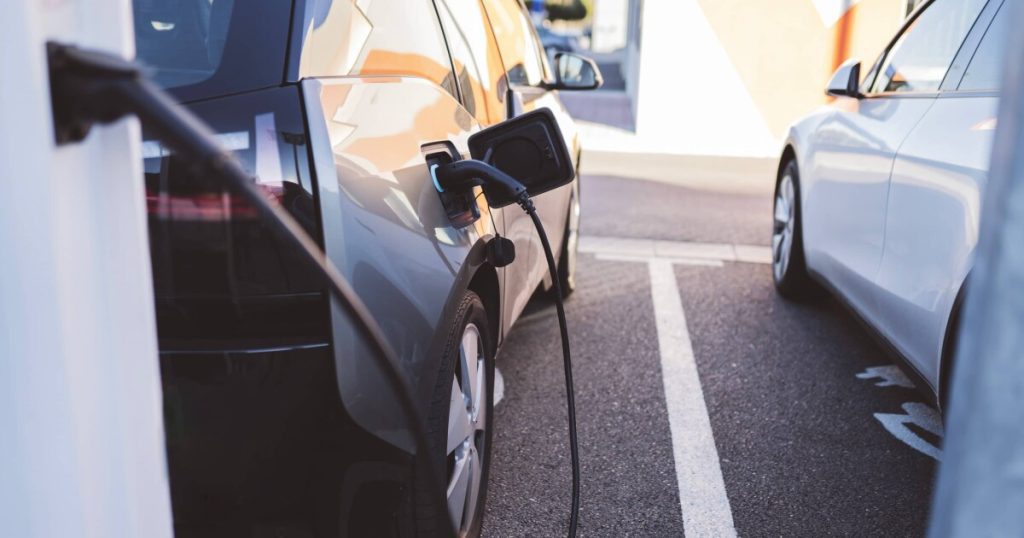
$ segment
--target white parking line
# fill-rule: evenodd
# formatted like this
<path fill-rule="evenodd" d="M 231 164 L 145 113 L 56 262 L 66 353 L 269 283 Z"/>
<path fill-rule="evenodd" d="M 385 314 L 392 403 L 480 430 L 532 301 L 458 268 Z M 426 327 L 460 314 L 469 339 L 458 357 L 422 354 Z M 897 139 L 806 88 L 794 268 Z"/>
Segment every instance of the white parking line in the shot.
<path fill-rule="evenodd" d="M 764 246 L 721 243 L 707 243 L 590 236 L 580 237 L 579 251 L 594 254 L 600 257 L 631 258 L 645 261 L 649 259 L 667 259 L 678 260 L 682 263 L 693 263 L 699 260 L 714 262 L 730 262 L 764 264 L 770 264 L 772 260 L 770 247 Z"/>
<path fill-rule="evenodd" d="M 673 266 L 677 264 L 722 267 L 724 262 L 757 263 L 771 263 L 771 253 L 768 247 L 744 245 L 684 242 L 586 236 L 580 239 L 579 250 L 605 260 L 647 263 L 649 271 L 666 405 L 669 422 L 680 503 L 685 535 L 690 538 L 698 537 L 731 538 L 736 536 L 731 508 L 725 488 L 721 468 Z"/>
<path fill-rule="evenodd" d="M 711 267 L 723 267 L 723 262 L 719 260 L 709 259 L 681 258 L 659 258 L 662 260 L 675 264 L 702 266 Z M 648 262 L 651 258 L 639 256 L 601 253 L 598 253 L 593 255 L 597 260 L 615 261 L 638 262 Z"/>
<path fill-rule="evenodd" d="M 687 537 L 736 537 L 730 504 L 726 493 L 717 451 L 703 394 L 673 266 L 670 260 L 650 259 L 648 263 L 657 330 L 662 372 L 684 528 Z"/>

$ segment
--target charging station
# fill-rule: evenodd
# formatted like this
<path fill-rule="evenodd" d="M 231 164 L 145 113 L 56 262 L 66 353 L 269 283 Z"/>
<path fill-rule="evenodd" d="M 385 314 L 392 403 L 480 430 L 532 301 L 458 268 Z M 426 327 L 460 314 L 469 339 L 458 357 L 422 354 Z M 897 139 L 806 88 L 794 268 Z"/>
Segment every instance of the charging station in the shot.
<path fill-rule="evenodd" d="M 54 141 L 45 41 L 59 39 L 129 57 L 134 53 L 128 1 L 82 0 L 6 1 L 0 31 L 5 36 L 0 61 L 5 80 L 0 87 L 0 179 L 4 193 L 0 201 L 0 318 L 0 426 L 5 432 L 0 454 L 5 470 L 0 492 L 0 516 L 6 536 L 171 537 L 172 533 L 152 286 L 140 165 L 139 124 L 132 118 L 98 129 L 82 144 L 58 147 Z"/>

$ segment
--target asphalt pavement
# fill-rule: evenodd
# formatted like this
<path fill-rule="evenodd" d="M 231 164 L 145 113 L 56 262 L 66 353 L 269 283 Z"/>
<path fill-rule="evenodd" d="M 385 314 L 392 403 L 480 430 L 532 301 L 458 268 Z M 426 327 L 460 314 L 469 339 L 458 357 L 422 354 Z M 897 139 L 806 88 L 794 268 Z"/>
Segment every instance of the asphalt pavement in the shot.
<path fill-rule="evenodd" d="M 923 536 L 941 432 L 924 398 L 859 325 L 833 300 L 826 298 L 800 305 L 775 296 L 769 265 L 762 260 L 771 224 L 771 195 L 722 193 L 651 182 L 585 175 L 582 179 L 584 253 L 580 255 L 578 290 L 566 304 L 574 360 L 582 467 L 581 536 L 682 536 L 686 529 L 713 528 L 716 536 L 732 529 L 740 536 Z M 507 340 L 498 359 L 506 391 L 496 410 L 496 430 L 485 527 L 487 536 L 557 536 L 565 534 L 569 507 L 570 477 L 562 370 L 556 318 L 552 304 L 539 297 L 534 300 Z M 718 500 L 713 485 L 694 479 L 693 464 L 717 459 L 725 495 Z M 700 385 L 695 391 L 675 369 L 676 361 L 695 363 Z M 670 267 L 669 283 L 659 282 L 652 296 L 653 267 Z M 658 318 L 671 309 L 676 292 L 684 323 Z M 710 436 L 701 439 L 700 420 L 710 423 Z"/>

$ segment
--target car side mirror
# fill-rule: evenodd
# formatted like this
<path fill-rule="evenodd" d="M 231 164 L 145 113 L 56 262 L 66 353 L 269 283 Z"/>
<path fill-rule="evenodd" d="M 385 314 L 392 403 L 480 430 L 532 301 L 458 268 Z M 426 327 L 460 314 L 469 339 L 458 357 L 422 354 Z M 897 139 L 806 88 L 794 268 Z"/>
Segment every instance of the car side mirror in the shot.
<path fill-rule="evenodd" d="M 599 69 L 592 59 L 576 54 L 563 52 L 555 55 L 555 69 L 556 81 L 551 89 L 566 90 L 590 90 L 599 88 L 604 82 Z"/>
<path fill-rule="evenodd" d="M 849 59 L 841 65 L 836 71 L 829 82 L 827 87 L 826 94 L 833 96 L 841 96 L 857 98 L 863 97 L 859 90 L 861 64 L 859 60 L 853 59 Z"/>
<path fill-rule="evenodd" d="M 575 178 L 575 171 L 569 152 L 554 114 L 548 108 L 540 108 L 479 131 L 469 137 L 468 144 L 472 158 L 495 167 L 524 185 L 531 197 L 568 184 Z M 501 207 L 517 201 L 495 190 L 487 193 L 488 201 L 492 207 Z"/>

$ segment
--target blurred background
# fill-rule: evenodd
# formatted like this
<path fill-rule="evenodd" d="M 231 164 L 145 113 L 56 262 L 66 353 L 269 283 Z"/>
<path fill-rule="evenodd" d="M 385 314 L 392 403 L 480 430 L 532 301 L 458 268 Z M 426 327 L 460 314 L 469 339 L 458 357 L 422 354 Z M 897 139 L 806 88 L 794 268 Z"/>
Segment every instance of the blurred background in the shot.
<path fill-rule="evenodd" d="M 680 181 L 670 170 L 682 167 L 710 172 L 710 180 L 721 178 L 742 187 L 770 189 L 776 162 L 788 124 L 826 102 L 825 85 L 836 68 L 848 58 L 859 58 L 868 68 L 905 19 L 922 0 L 686 0 L 659 1 L 625 0 L 533 0 L 526 2 L 549 57 L 560 51 L 578 51 L 596 59 L 606 80 L 601 92 L 563 92 L 562 99 L 581 123 L 588 155 L 583 161 L 586 172 L 619 175 L 643 174 L 649 179 Z M 660 170 L 623 168 L 622 152 L 656 154 Z"/>

